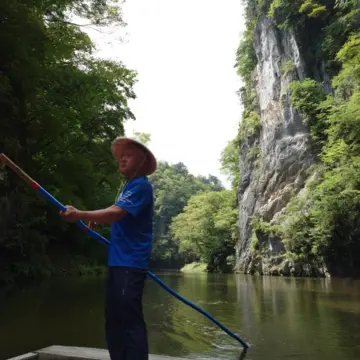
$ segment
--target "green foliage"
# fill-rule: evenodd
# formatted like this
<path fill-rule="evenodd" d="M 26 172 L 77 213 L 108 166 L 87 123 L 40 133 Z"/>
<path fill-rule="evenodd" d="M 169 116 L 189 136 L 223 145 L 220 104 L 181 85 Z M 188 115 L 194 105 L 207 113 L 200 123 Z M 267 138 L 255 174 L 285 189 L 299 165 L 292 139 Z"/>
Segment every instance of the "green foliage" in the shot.
<path fill-rule="evenodd" d="M 155 197 L 154 232 L 154 242 L 152 260 L 154 266 L 160 264 L 167 267 L 180 266 L 183 262 L 182 256 L 178 254 L 179 245 L 177 240 L 173 238 L 170 232 L 170 227 L 172 219 L 182 212 L 191 197 L 196 194 L 211 191 L 219 191 L 223 190 L 223 186 L 217 178 L 211 175 L 207 177 L 201 176 L 196 177 L 188 172 L 186 166 L 182 163 L 171 165 L 165 162 L 159 162 L 157 171 L 148 178 L 154 187 Z"/>
<path fill-rule="evenodd" d="M 236 225 L 237 219 L 236 196 L 236 192 L 232 190 L 224 190 L 220 192 L 209 192 L 201 193 L 190 198 L 183 212 L 174 218 L 171 225 L 171 230 L 174 238 L 180 242 L 180 252 L 185 258 L 186 262 L 200 261 L 208 264 L 209 271 L 230 271 L 229 266 L 227 264 L 227 258 L 234 253 L 234 246 L 237 240 L 237 229 Z"/>
<path fill-rule="evenodd" d="M 248 1 L 246 4 L 246 27 L 236 52 L 236 61 L 235 66 L 237 70 L 238 75 L 247 83 L 251 81 L 252 72 L 255 68 L 257 63 L 257 59 L 253 42 L 256 23 L 256 18 L 252 15 L 257 12 L 257 6 L 252 3 L 254 2 Z"/>
<path fill-rule="evenodd" d="M 220 158 L 221 168 L 221 172 L 226 175 L 231 182 L 232 188 L 236 189 L 238 186 L 240 178 L 239 161 L 239 142 L 238 138 L 236 138 L 230 141 L 229 141 L 227 145 L 222 152 Z"/>
<path fill-rule="evenodd" d="M 314 62 L 324 60 L 329 71 L 337 72 L 338 70 L 334 57 L 346 40 L 350 33 L 359 27 L 358 15 L 360 11 L 357 0 L 334 0 L 336 1 L 322 0 L 317 1 L 311 0 L 273 0 L 269 8 L 268 16 L 272 18 L 280 29 L 287 30 L 291 28 L 295 30 L 295 34 L 299 43 L 303 48 L 302 56 L 310 67 Z M 309 38 L 308 34 L 314 35 Z"/>
<path fill-rule="evenodd" d="M 313 3 L 313 1 L 311 0 L 305 0 L 301 5 L 299 9 L 299 13 L 306 13 L 308 17 L 313 18 L 323 15 L 327 12 L 327 9 L 325 5 L 320 5 L 317 3 Z"/>
<path fill-rule="evenodd" d="M 134 132 L 133 137 L 140 142 L 145 145 L 149 145 L 149 144 L 151 141 L 151 135 L 150 133 Z"/>
<path fill-rule="evenodd" d="M 188 273 L 200 273 L 207 272 L 207 264 L 195 262 L 194 263 L 186 264 L 182 269 L 181 267 L 181 272 Z"/>
<path fill-rule="evenodd" d="M 313 137 L 315 139 L 319 141 L 324 140 L 324 132 L 326 128 L 326 125 L 320 116 L 319 104 L 325 99 L 325 93 L 321 84 L 311 79 L 307 78 L 303 81 L 293 81 L 290 85 L 290 98 L 292 105 L 302 113 L 304 123 L 308 126 Z"/>
<path fill-rule="evenodd" d="M 314 5 L 312 1 L 313 0 L 307 0 L 300 6 L 299 11 L 301 13 L 312 11 L 313 7 L 314 9 Z"/>
<path fill-rule="evenodd" d="M 330 19 L 322 30 L 323 38 L 321 42 L 322 56 L 324 60 L 328 62 L 328 71 L 333 71 L 335 75 L 339 71 L 339 67 L 336 55 L 341 48 L 348 39 L 348 36 L 359 28 L 359 23 L 358 18 L 360 10 L 358 6 L 357 0 L 336 0 L 334 6 L 331 10 L 332 14 Z"/>
<path fill-rule="evenodd" d="M 297 68 L 292 60 L 288 60 L 281 66 L 282 76 L 285 77 L 287 76 Z"/>
<path fill-rule="evenodd" d="M 136 73 L 128 69 L 120 63 L 98 59 L 93 56 L 94 45 L 80 26 L 72 23 L 71 16 L 76 15 L 97 25 L 122 25 L 121 12 L 115 1 L 91 0 L 31 1 L 20 0 L 15 2 L 3 0 L 0 4 L 0 51 L 2 55 L 0 61 L 0 150 L 5 153 L 63 203 L 90 209 L 107 206 L 113 203 L 119 179 L 110 148 L 111 141 L 117 136 L 123 134 L 123 121 L 134 118 L 128 106 L 128 99 L 135 98 L 133 87 L 136 80 Z M 100 258 L 102 253 L 95 242 L 91 241 L 73 225 L 62 222 L 56 211 L 25 186 L 16 175 L 6 170 L 0 183 L 0 203 L 2 216 L 0 222 L 0 280 L 10 281 L 15 278 L 34 278 L 40 276 L 47 276 L 55 270 L 52 264 L 58 255 L 52 249 L 67 248 L 67 257 L 79 253 Z M 110 230 L 105 227 L 104 234 Z"/>
<path fill-rule="evenodd" d="M 298 0 L 273 0 L 269 8 L 267 15 L 275 20 L 277 24 L 280 29 L 288 29 L 291 25 L 295 18 L 297 20 L 298 12 L 298 8 L 300 1 Z"/>
<path fill-rule="evenodd" d="M 261 153 L 261 148 L 257 145 L 254 146 L 249 150 L 248 155 L 249 159 L 253 159 L 257 160 L 260 157 Z"/>
<path fill-rule="evenodd" d="M 259 113 L 259 110 L 258 101 L 255 89 L 251 86 L 254 84 L 250 81 L 246 86 L 242 87 L 239 91 L 240 100 L 244 106 L 244 110 L 242 116 L 243 117 L 249 116 L 248 115 L 248 113 L 251 112 Z"/>
<path fill-rule="evenodd" d="M 358 219 L 359 215 L 360 195 L 359 186 L 357 178 L 360 163 L 358 156 L 345 166 L 338 167 L 332 170 L 323 170 L 318 176 L 317 182 L 311 186 L 303 193 L 292 200 L 283 217 L 279 219 L 281 236 L 289 257 L 308 261 L 321 260 L 329 264 L 330 268 L 335 264 L 346 270 L 356 266 L 356 255 L 350 255 L 359 249 L 358 237 L 360 229 Z"/>
<path fill-rule="evenodd" d="M 300 16 L 305 13 L 307 17 L 312 18 L 316 18 L 326 14 L 327 12 L 327 3 L 330 3 L 326 0 L 319 1 L 326 4 L 320 4 L 311 0 L 273 0 L 271 4 L 268 12 L 268 16 L 276 20 L 280 29 L 286 29 L 296 23 L 304 22 L 304 18 Z"/>
<path fill-rule="evenodd" d="M 254 232 L 258 232 L 265 235 L 269 235 L 274 236 L 278 235 L 279 231 L 279 229 L 278 225 L 272 224 L 269 223 L 259 218 L 254 216 L 251 222 L 252 228 Z"/>
<path fill-rule="evenodd" d="M 244 108 L 239 128 L 238 137 L 239 144 L 251 137 L 258 134 L 261 126 L 259 114 L 259 109 L 257 96 L 254 88 L 253 77 L 253 73 L 257 64 L 257 59 L 254 46 L 254 33 L 257 20 L 256 15 L 260 13 L 266 3 L 262 1 L 248 1 L 246 5 L 246 28 L 236 53 L 236 62 L 237 72 L 244 82 L 244 86 L 239 91 L 240 100 Z M 238 184 L 240 179 L 237 179 Z"/>
<path fill-rule="evenodd" d="M 321 85 L 314 80 L 308 78 L 301 82 L 297 81 L 292 82 L 290 86 L 291 92 L 291 101 L 294 106 L 302 112 L 305 116 L 308 122 L 311 118 L 316 116 L 317 110 L 317 105 L 324 99 L 325 95 Z"/>
<path fill-rule="evenodd" d="M 243 113 L 242 122 L 241 120 L 239 131 L 239 136 L 240 140 L 244 140 L 248 138 L 257 134 L 260 129 L 261 125 L 261 121 L 259 116 L 258 115 L 258 114 L 253 111 L 246 111 L 246 109 Z"/>
<path fill-rule="evenodd" d="M 358 50 L 360 45 L 360 33 L 355 33 L 350 36 L 348 40 L 336 55 L 336 60 L 342 63 L 342 69 L 340 73 L 333 79 L 333 85 L 336 90 L 336 97 L 339 99 L 345 100 L 352 96 L 354 89 L 359 89 L 360 69 L 360 54 Z"/>
<path fill-rule="evenodd" d="M 249 249 L 252 254 L 255 255 L 257 254 L 260 248 L 259 240 L 257 236 L 256 235 L 255 231 L 252 231 L 252 236 L 251 238 L 250 245 Z"/>
<path fill-rule="evenodd" d="M 237 72 L 243 79 L 250 80 L 251 73 L 255 69 L 257 62 L 253 41 L 254 31 L 252 28 L 247 28 L 240 43 L 236 53 L 236 64 Z"/>

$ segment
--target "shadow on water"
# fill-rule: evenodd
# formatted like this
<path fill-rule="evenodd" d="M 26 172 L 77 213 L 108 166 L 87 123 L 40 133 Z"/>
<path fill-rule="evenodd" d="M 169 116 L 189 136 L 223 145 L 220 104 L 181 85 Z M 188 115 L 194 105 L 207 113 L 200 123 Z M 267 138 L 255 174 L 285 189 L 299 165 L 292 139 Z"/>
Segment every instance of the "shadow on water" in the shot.
<path fill-rule="evenodd" d="M 196 359 L 260 360 L 344 360 L 358 360 L 360 356 L 360 281 L 329 279 L 292 279 L 269 277 L 255 277 L 239 275 L 197 274 L 184 274 L 173 272 L 156 274 L 172 288 L 210 313 L 231 330 L 240 335 L 252 347 L 246 352 L 242 352 L 242 346 L 206 318 L 170 295 L 150 279 L 146 283 L 144 298 L 144 310 L 148 328 L 150 349 L 151 353 Z M 0 360 L 9 357 L 54 344 L 105 348 L 103 311 L 104 307 L 105 279 L 99 278 L 58 279 L 27 287 L 0 298 Z"/>

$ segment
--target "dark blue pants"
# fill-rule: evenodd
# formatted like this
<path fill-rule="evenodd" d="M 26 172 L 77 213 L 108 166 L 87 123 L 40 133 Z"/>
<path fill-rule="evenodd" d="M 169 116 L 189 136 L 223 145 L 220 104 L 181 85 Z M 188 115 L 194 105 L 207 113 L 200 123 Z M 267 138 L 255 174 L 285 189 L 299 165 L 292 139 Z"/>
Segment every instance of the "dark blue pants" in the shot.
<path fill-rule="evenodd" d="M 146 275 L 146 271 L 131 268 L 115 267 L 109 267 L 108 271 L 105 318 L 106 318 L 106 340 L 111 360 L 148 360 L 148 343 L 146 326 L 143 315 L 142 302 L 142 298 Z"/>

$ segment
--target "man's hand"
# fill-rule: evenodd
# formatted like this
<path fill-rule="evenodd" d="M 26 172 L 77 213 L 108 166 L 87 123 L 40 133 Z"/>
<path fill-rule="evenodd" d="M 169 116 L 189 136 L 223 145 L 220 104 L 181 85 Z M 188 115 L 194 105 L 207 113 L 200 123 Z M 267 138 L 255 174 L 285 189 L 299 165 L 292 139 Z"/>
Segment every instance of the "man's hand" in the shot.
<path fill-rule="evenodd" d="M 98 224 L 96 222 L 90 221 L 89 220 L 87 227 L 92 230 L 96 230 Z"/>
<path fill-rule="evenodd" d="M 73 207 L 74 206 L 66 205 L 67 209 L 66 211 L 61 211 L 60 214 L 64 219 L 65 220 L 69 222 L 75 222 L 78 220 L 80 220 L 80 211 Z"/>

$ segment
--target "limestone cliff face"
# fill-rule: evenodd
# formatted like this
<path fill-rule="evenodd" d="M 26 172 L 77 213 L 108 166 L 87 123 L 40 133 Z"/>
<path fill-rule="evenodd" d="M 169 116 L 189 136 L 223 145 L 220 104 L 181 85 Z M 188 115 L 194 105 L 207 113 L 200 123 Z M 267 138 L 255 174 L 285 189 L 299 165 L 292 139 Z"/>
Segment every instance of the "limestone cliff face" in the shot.
<path fill-rule="evenodd" d="M 267 221 L 274 220 L 286 206 L 292 194 L 300 191 L 304 186 L 306 178 L 305 172 L 315 160 L 312 149 L 312 143 L 307 128 L 303 125 L 301 115 L 291 106 L 289 96 L 289 83 L 294 80 L 303 80 L 306 76 L 305 66 L 294 34 L 290 31 L 286 32 L 279 30 L 267 17 L 260 17 L 255 30 L 254 40 L 257 62 L 254 78 L 261 119 L 261 127 L 259 133 L 241 143 L 240 156 L 240 168 L 241 180 L 238 193 L 239 205 L 239 225 L 240 239 L 236 248 L 237 260 L 235 270 L 243 272 L 254 272 L 254 261 L 250 251 L 250 245 L 252 232 L 251 223 L 251 216 L 257 216 Z M 265 239 L 268 252 L 275 256 L 283 251 L 283 247 L 281 241 L 274 239 Z M 254 161 L 250 159 L 249 154 L 255 147 L 260 150 L 258 159 Z M 262 264 L 257 263 L 255 271 L 262 273 Z M 323 78 L 320 68 L 319 77 Z"/>

